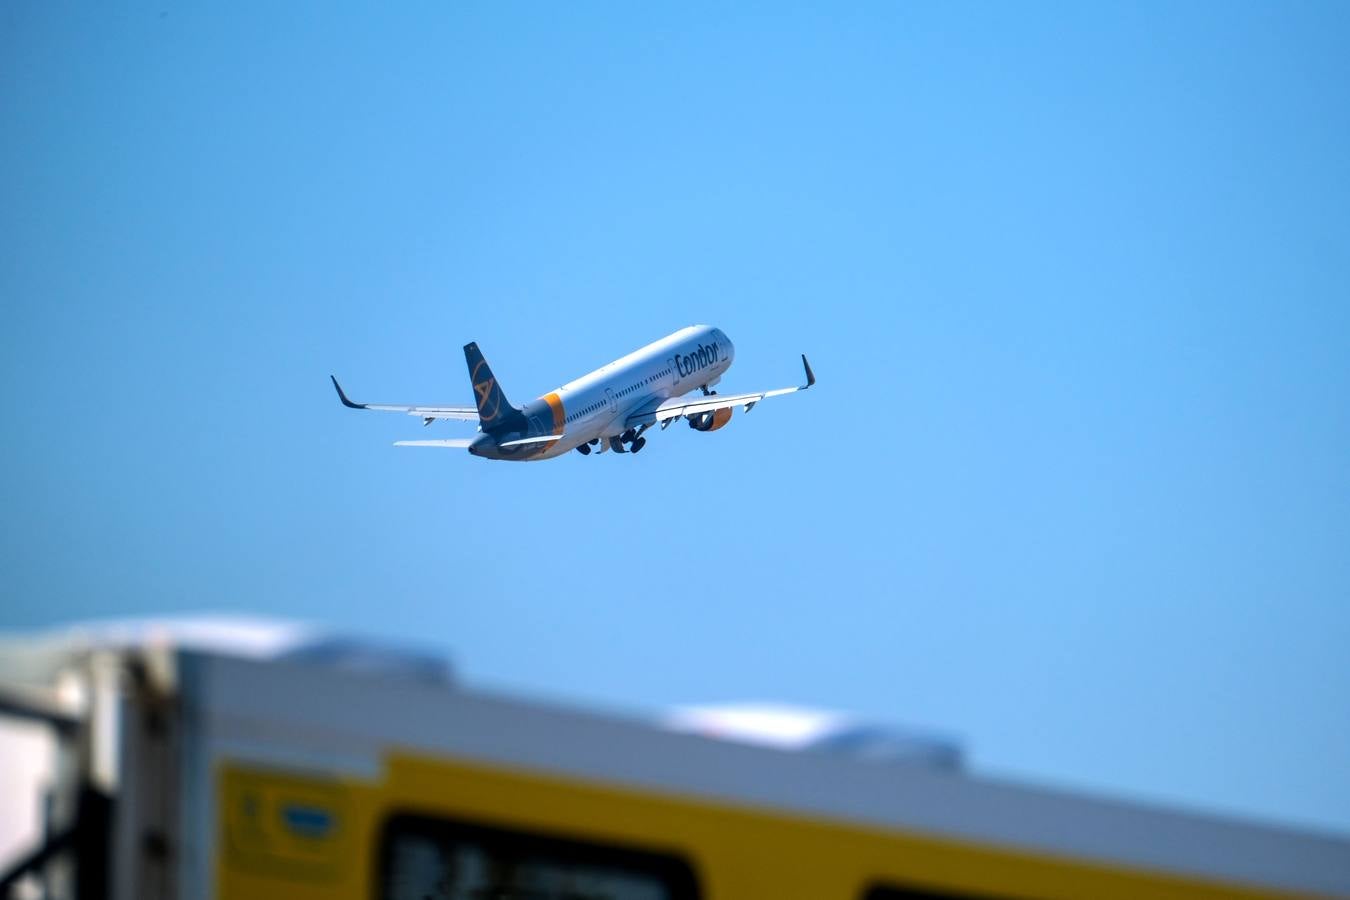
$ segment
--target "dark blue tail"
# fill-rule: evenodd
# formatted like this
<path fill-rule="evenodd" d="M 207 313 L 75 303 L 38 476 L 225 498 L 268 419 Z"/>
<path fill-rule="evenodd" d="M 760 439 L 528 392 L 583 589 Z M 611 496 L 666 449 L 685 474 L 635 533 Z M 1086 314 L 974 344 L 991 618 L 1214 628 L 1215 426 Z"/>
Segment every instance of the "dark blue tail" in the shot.
<path fill-rule="evenodd" d="M 497 431 L 516 423 L 523 423 L 523 413 L 510 404 L 476 343 L 471 342 L 463 347 L 473 388 L 481 426 L 484 431 Z"/>

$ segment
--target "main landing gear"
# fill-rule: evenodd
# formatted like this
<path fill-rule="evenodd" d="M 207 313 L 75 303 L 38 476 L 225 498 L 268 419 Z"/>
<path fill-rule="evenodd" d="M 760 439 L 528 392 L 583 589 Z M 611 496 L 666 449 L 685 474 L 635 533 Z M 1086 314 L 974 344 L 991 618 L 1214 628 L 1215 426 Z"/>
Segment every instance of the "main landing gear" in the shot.
<path fill-rule="evenodd" d="M 602 453 L 605 450 L 611 450 L 616 453 L 639 453 L 646 445 L 646 440 L 642 435 L 650 425 L 644 425 L 636 430 L 631 428 L 619 435 L 607 437 L 600 449 Z M 590 453 L 590 449 L 586 444 L 575 448 L 585 456 Z M 600 444 L 599 439 L 591 442 L 591 444 Z"/>
<path fill-rule="evenodd" d="M 652 426 L 649 424 L 645 424 L 635 430 L 631 429 L 623 436 L 629 439 L 630 452 L 637 453 L 646 445 L 646 439 L 642 436 L 646 430 Z"/>

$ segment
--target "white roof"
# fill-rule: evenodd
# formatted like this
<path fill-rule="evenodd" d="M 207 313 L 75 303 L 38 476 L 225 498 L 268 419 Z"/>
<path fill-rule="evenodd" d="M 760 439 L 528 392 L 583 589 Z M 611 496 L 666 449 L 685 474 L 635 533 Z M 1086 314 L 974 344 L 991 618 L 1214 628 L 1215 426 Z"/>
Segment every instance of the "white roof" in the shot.
<path fill-rule="evenodd" d="M 768 702 L 744 703 L 677 707 L 663 718 L 662 723 L 668 729 L 684 733 L 789 751 L 811 751 L 881 761 L 915 762 L 946 769 L 960 769 L 962 758 L 960 746 L 950 738 L 867 721 L 850 713 Z"/>

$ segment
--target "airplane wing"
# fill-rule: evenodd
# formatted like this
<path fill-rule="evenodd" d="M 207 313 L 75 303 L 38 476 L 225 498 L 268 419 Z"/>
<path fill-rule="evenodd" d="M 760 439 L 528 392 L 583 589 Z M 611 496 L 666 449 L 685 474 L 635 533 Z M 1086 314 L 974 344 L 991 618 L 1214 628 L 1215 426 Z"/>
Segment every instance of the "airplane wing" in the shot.
<path fill-rule="evenodd" d="M 343 405 L 349 408 L 399 412 L 422 418 L 425 425 L 437 420 L 478 421 L 479 417 L 476 407 L 450 407 L 355 403 L 348 398 L 334 376 L 329 375 Z"/>
<path fill-rule="evenodd" d="M 807 381 L 805 385 L 762 392 L 724 395 L 718 394 L 699 396 L 672 398 L 652 407 L 639 410 L 626 420 L 625 427 L 634 427 L 672 420 L 680 417 L 740 406 L 747 412 L 763 399 L 797 392 L 814 386 L 816 379 L 804 354 L 802 360 Z"/>

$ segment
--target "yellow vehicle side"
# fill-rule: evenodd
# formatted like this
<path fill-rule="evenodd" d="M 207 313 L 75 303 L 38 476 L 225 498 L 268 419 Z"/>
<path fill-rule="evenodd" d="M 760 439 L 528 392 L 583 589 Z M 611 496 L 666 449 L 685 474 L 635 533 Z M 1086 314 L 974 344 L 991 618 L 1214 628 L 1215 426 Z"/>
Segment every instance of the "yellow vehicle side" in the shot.
<path fill-rule="evenodd" d="M 899 832 L 852 823 L 818 820 L 772 810 L 492 766 L 451 758 L 390 754 L 379 780 L 326 779 L 227 761 L 217 769 L 216 897 L 220 900 L 380 900 L 379 865 L 383 828 L 395 816 L 411 814 L 674 856 L 689 864 L 704 900 L 862 900 L 870 887 L 885 884 L 959 897 L 1040 900 L 1136 900 L 1140 898 L 1220 900 L 1299 896 L 1169 874 L 1129 869 L 1084 859 L 1059 858 L 1009 847 L 984 846 L 932 835 Z M 332 816 L 331 826 L 323 835 L 303 836 L 279 826 L 280 809 L 287 804 L 319 806 Z"/>

